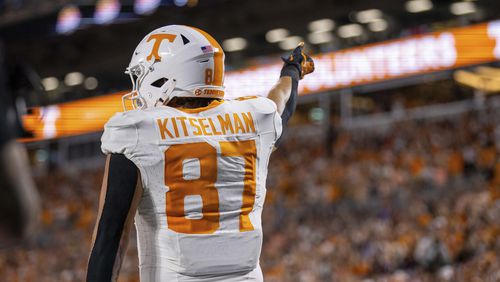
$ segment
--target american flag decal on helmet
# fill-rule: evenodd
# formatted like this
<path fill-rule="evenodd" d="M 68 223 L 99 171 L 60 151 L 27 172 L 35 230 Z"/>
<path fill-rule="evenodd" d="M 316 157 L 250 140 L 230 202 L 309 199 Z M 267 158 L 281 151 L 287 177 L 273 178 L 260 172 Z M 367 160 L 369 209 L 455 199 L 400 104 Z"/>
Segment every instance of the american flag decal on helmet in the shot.
<path fill-rule="evenodd" d="M 209 53 L 213 53 L 213 49 L 211 45 L 206 45 L 208 46 L 202 46 L 201 49 L 202 50 L 204 54 Z"/>

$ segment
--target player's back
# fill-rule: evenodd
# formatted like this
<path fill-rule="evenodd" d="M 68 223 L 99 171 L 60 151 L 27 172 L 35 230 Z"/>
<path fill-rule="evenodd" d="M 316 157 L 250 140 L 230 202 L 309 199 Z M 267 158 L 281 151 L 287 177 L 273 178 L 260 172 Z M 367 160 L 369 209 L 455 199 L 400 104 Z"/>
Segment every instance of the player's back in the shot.
<path fill-rule="evenodd" d="M 208 106 L 203 108 L 182 110 L 170 107 L 160 107 L 144 110 L 121 113 L 112 118 L 107 124 L 103 138 L 103 151 L 107 153 L 123 153 L 139 167 L 144 189 L 136 216 L 141 274 L 154 273 L 171 272 L 192 276 L 205 276 L 250 271 L 257 267 L 262 243 L 261 214 L 266 191 L 265 187 L 268 161 L 276 140 L 281 133 L 281 122 L 274 103 L 266 98 L 255 97 L 222 102 L 214 101 Z"/>

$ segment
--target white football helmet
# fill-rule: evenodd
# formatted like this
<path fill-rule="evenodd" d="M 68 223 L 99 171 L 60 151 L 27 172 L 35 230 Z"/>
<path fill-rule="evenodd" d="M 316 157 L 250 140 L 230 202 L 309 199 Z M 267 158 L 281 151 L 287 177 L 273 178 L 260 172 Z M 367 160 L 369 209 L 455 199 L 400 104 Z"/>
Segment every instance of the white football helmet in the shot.
<path fill-rule="evenodd" d="M 130 75 L 133 87 L 131 92 L 123 96 L 122 100 L 124 109 L 127 110 L 126 100 L 130 100 L 134 109 L 141 109 L 161 105 L 168 102 L 174 97 L 224 98 L 224 53 L 221 47 L 215 39 L 207 33 L 199 29 L 187 26 L 173 25 L 168 25 L 155 30 L 144 37 L 135 50 L 126 73 Z"/>

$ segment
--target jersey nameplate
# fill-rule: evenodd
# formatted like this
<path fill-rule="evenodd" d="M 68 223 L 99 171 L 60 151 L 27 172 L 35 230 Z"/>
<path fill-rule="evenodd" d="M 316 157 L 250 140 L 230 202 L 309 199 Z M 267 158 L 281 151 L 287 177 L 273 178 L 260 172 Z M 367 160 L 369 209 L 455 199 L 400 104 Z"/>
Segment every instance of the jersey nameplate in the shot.
<path fill-rule="evenodd" d="M 230 135 L 256 133 L 254 124 L 254 120 L 250 112 L 241 112 L 237 113 L 229 113 L 206 117 L 198 118 L 182 116 L 156 119 L 159 130 L 160 136 L 162 140 L 173 139 L 182 137 L 205 136 Z"/>

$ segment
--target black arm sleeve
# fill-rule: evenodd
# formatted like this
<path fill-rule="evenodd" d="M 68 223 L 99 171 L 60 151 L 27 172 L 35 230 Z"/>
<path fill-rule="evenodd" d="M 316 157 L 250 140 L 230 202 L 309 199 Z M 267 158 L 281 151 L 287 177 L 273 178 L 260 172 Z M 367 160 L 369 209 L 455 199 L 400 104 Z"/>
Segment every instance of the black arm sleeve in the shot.
<path fill-rule="evenodd" d="M 95 241 L 89 261 L 87 273 L 87 281 L 98 282 L 107 282 L 111 281 L 115 261 L 125 222 L 132 203 L 138 178 L 138 170 L 134 163 L 121 154 L 112 154 L 110 159 L 108 172 L 107 187 L 102 213 L 99 222 Z"/>
<path fill-rule="evenodd" d="M 298 91 L 298 87 L 300 72 L 297 66 L 293 65 L 286 65 L 282 68 L 280 77 L 288 76 L 292 78 L 292 87 L 290 97 L 285 106 L 285 108 L 281 116 L 282 122 L 283 132 L 285 131 L 289 120 L 295 111 L 297 102 Z M 282 135 L 277 141 L 275 145 L 277 147 L 281 143 L 283 134 Z"/>

